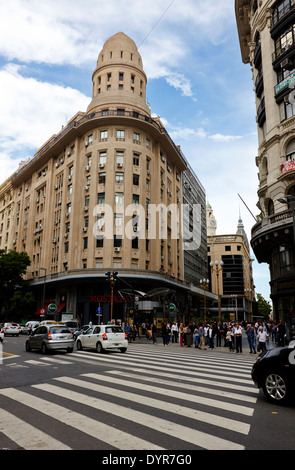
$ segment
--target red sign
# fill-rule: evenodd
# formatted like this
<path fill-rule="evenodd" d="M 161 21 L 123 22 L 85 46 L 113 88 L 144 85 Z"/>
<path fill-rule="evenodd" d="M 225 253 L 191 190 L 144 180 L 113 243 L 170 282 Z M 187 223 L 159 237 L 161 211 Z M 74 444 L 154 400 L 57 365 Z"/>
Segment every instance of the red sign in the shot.
<path fill-rule="evenodd" d="M 99 295 L 95 296 L 90 296 L 90 300 L 89 298 L 90 303 L 107 303 L 111 302 L 111 295 Z M 114 295 L 113 300 L 114 303 L 124 303 L 125 301 L 126 300 L 129 304 L 130 302 L 130 298 L 128 297 L 125 299 L 120 296 L 118 297 Z"/>
<path fill-rule="evenodd" d="M 295 161 L 293 158 L 292 160 L 288 160 L 286 163 L 281 165 L 282 170 L 282 174 L 284 174 L 290 171 L 291 171 L 295 170 Z"/>

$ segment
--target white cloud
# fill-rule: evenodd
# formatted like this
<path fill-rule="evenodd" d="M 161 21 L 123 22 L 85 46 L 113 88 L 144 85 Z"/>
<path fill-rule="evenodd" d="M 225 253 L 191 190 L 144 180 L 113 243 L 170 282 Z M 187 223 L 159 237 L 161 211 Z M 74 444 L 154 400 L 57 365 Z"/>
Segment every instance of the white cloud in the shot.
<path fill-rule="evenodd" d="M 21 75 L 21 67 L 10 64 L 0 70 L 0 89 L 6 91 L 0 95 L 0 161 L 1 183 L 7 176 L 7 169 L 16 168 L 18 163 L 13 161 L 14 154 L 24 157 L 28 156 L 30 152 L 42 145 L 51 135 L 57 133 L 66 122 L 66 118 L 71 118 L 78 110 L 85 111 L 90 99 L 77 90 L 44 82 L 40 82 L 32 78 L 26 78 Z"/>

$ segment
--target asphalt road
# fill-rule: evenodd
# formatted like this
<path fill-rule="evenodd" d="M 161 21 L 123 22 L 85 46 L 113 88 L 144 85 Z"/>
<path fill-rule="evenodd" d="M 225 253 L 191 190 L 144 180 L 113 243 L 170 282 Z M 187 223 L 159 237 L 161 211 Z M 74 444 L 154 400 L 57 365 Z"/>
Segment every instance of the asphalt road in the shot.
<path fill-rule="evenodd" d="M 63 449 L 112 451 L 121 450 L 169 451 L 183 452 L 187 455 L 202 449 L 217 450 L 293 450 L 295 446 L 295 406 L 280 407 L 269 404 L 252 383 L 250 373 L 255 358 L 244 344 L 243 354 L 231 353 L 225 348 L 203 351 L 193 348 L 181 348 L 177 345 L 162 346 L 161 338 L 157 344 L 152 344 L 143 338 L 130 345 L 126 353 L 112 352 L 100 355 L 93 351 L 75 351 L 71 354 L 61 352 L 44 355 L 37 351 L 26 352 L 24 345 L 26 336 L 14 337 L 5 337 L 0 366 L 0 449 Z"/>

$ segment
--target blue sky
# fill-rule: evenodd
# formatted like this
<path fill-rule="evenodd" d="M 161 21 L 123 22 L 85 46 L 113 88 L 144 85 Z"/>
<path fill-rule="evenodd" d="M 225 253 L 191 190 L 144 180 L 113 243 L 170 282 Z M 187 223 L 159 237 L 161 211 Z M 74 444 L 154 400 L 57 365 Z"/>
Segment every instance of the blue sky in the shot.
<path fill-rule="evenodd" d="M 52 135 L 58 133 L 68 120 L 79 111 L 85 111 L 91 99 L 92 87 L 91 79 L 98 55 L 108 37 L 120 31 L 131 37 L 138 46 L 148 79 L 147 98 L 153 114 L 160 116 L 174 142 L 179 145 L 204 187 L 218 223 L 217 234 L 235 234 L 240 212 L 249 238 L 254 220 L 239 198 L 239 193 L 255 216 L 260 212 L 256 207 L 258 182 L 255 160 L 257 153 L 257 131 L 255 119 L 255 104 L 250 66 L 242 64 L 236 25 L 233 0 L 127 0 L 102 2 L 94 0 L 12 0 L 8 2 L 0 0 L 0 184 L 16 169 L 20 161 L 32 157 L 37 149 Z M 253 262 L 256 291 L 269 300 L 269 271 L 267 266 Z"/>

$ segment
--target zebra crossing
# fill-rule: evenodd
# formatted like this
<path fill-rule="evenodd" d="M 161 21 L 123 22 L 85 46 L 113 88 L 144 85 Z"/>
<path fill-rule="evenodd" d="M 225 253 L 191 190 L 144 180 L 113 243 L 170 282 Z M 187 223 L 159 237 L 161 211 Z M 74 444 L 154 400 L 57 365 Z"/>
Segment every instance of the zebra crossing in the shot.
<path fill-rule="evenodd" d="M 258 391 L 254 386 L 250 374 L 253 360 L 244 355 L 238 357 L 228 354 L 219 354 L 214 352 L 155 348 L 151 345 L 130 345 L 127 354 L 100 354 L 90 351 L 78 351 L 65 356 L 43 356 L 25 361 L 26 365 L 32 367 L 51 367 L 55 364 L 66 366 L 66 374 L 51 378 L 43 382 L 16 388 L 0 388 L 0 449 L 1 433 L 22 449 L 49 449 L 54 450 L 79 449 L 147 450 L 152 451 L 177 450 L 241 450 L 245 449 L 251 427 Z M 85 373 L 75 374 L 75 364 L 85 362 Z M 87 364 L 100 366 L 100 371 L 87 370 Z M 50 423 L 50 431 L 46 427 L 45 422 Z"/>

